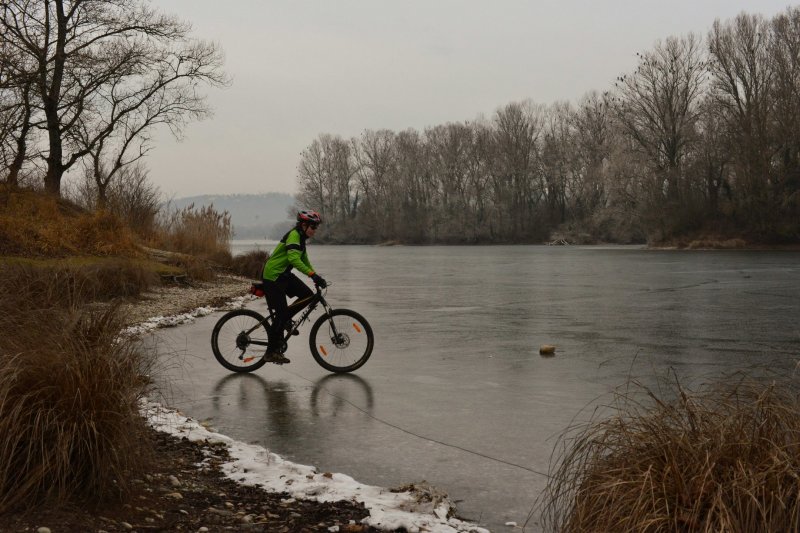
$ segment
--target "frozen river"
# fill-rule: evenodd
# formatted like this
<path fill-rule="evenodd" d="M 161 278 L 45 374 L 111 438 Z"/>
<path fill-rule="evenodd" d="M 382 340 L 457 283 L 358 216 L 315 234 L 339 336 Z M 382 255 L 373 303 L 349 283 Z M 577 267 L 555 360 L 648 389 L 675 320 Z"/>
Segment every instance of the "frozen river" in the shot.
<path fill-rule="evenodd" d="M 763 365 L 791 372 L 800 354 L 800 252 L 652 251 L 634 247 L 557 247 L 535 246 L 422 247 L 309 246 L 313 266 L 332 283 L 327 299 L 335 306 L 356 309 L 372 323 L 377 343 L 371 360 L 353 375 L 333 376 L 316 365 L 308 352 L 307 325 L 286 353 L 293 363 L 282 367 L 268 365 L 250 375 L 232 375 L 215 362 L 208 343 L 217 313 L 176 329 L 160 330 L 161 359 L 172 381 L 167 403 L 239 440 L 259 444 L 297 463 L 317 465 L 321 471 L 344 472 L 365 483 L 389 487 L 424 480 L 450 493 L 462 516 L 501 532 L 509 520 L 522 524 L 542 488 L 557 435 L 632 376 L 648 383 L 665 376 L 670 368 L 687 381 Z M 557 345 L 556 357 L 542 358 L 537 351 L 541 344 Z M 250 306 L 263 311 L 263 299 Z"/>

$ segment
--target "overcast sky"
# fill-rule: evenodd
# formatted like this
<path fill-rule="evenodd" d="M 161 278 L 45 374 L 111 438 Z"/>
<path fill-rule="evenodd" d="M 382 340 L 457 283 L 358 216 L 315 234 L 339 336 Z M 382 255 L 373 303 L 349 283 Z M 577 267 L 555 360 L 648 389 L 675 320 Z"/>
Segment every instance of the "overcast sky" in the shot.
<path fill-rule="evenodd" d="M 650 50 L 657 40 L 692 32 L 706 34 L 715 19 L 728 19 L 743 11 L 772 16 L 792 5 L 784 0 L 428 0 L 227 0 L 156 0 L 152 5 L 193 24 L 195 37 L 217 42 L 225 52 L 226 70 L 233 80 L 231 87 L 208 91 L 215 116 L 187 127 L 184 140 L 176 144 L 166 131 L 157 134 L 158 144 L 147 160 L 151 180 L 168 195 L 178 197 L 207 194 L 279 192 L 296 192 L 296 169 L 301 151 L 323 132 L 351 138 L 367 129 L 424 130 L 427 126 L 475 119 L 479 115 L 490 117 L 499 106 L 526 99 L 545 104 L 566 100 L 574 103 L 590 90 L 607 90 L 616 76 L 634 70 L 637 52 Z"/>

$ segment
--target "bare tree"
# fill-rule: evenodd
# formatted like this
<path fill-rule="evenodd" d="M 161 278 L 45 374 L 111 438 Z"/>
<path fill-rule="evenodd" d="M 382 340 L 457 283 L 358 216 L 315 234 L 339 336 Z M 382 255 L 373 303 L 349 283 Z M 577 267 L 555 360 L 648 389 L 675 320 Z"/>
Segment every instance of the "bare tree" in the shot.
<path fill-rule="evenodd" d="M 732 199 L 730 186 L 731 158 L 732 148 L 726 126 L 716 101 L 712 98 L 706 98 L 700 106 L 700 115 L 696 125 L 696 133 L 699 141 L 695 151 L 693 174 L 696 178 L 700 194 L 704 197 L 709 218 L 713 218 L 720 214 L 721 192 L 724 192 L 725 212 L 729 211 L 727 207 Z"/>
<path fill-rule="evenodd" d="M 729 133 L 736 165 L 734 186 L 741 192 L 737 194 L 742 204 L 742 215 L 757 220 L 767 214 L 766 200 L 771 156 L 769 145 L 769 123 L 771 119 L 770 87 L 772 83 L 773 75 L 769 59 L 769 26 L 762 16 L 741 14 L 726 23 L 716 20 L 708 36 L 711 59 L 710 68 L 713 75 L 713 96 Z"/>
<path fill-rule="evenodd" d="M 573 236 L 624 242 L 692 237 L 694 232 L 738 231 L 743 236 L 800 240 L 800 8 L 790 8 L 768 22 L 757 16 L 741 15 L 729 22 L 716 22 L 704 46 L 699 36 L 670 37 L 639 57 L 637 71 L 617 79 L 616 91 L 589 94 L 573 109 L 567 102 L 548 107 L 520 101 L 501 107 L 490 120 L 434 125 L 420 132 L 369 131 L 349 142 L 349 152 L 336 147 L 335 136 L 320 137 L 303 155 L 299 177 L 303 191 L 332 213 L 332 220 L 353 220 L 351 237 L 359 242 L 398 238 L 408 242 L 538 242 L 556 225 Z M 349 212 L 339 206 L 353 206 Z"/>
<path fill-rule="evenodd" d="M 469 123 L 472 134 L 472 141 L 470 149 L 466 155 L 468 159 L 466 164 L 467 184 L 470 195 L 469 204 L 469 217 L 464 228 L 466 238 L 473 243 L 490 239 L 492 229 L 490 221 L 493 214 L 489 192 L 491 185 L 491 164 L 494 154 L 493 132 L 489 123 L 483 119 Z"/>
<path fill-rule="evenodd" d="M 312 142 L 308 147 L 301 152 L 297 178 L 299 183 L 299 197 L 303 205 L 313 206 L 324 215 L 327 201 L 325 187 L 327 179 L 324 144 L 326 136 L 323 134 Z"/>
<path fill-rule="evenodd" d="M 147 151 L 147 129 L 159 123 L 168 123 L 178 130 L 185 119 L 201 116 L 206 112 L 204 102 L 194 91 L 198 83 L 222 83 L 226 80 L 220 72 L 221 56 L 214 45 L 189 41 L 190 26 L 172 17 L 157 13 L 140 0 L 0 0 L 2 15 L 0 23 L 5 41 L 33 62 L 37 97 L 44 115 L 47 137 L 45 188 L 52 193 L 59 194 L 63 173 L 85 156 L 92 153 L 100 168 L 100 181 L 105 182 L 121 167 L 136 160 Z M 110 144 L 116 145 L 104 168 L 99 163 Z M 131 145 L 137 145 L 138 155 L 130 156 Z"/>
<path fill-rule="evenodd" d="M 332 215 L 337 219 L 349 222 L 356 214 L 358 199 L 357 195 L 354 191 L 353 179 L 357 171 L 355 159 L 352 153 L 352 144 L 340 137 L 336 136 L 330 140 L 329 151 L 331 161 L 330 170 L 329 189 L 334 201 L 331 206 Z"/>
<path fill-rule="evenodd" d="M 127 223 L 129 227 L 144 237 L 150 237 L 154 234 L 157 218 L 162 205 L 162 195 L 158 188 L 149 181 L 147 168 L 140 162 L 122 167 L 114 180 L 108 184 L 105 199 L 101 202 L 97 189 L 97 184 L 91 169 L 86 169 L 82 179 L 70 181 L 69 187 L 61 191 L 71 199 L 87 209 L 91 210 L 105 208 L 114 213 Z"/>
<path fill-rule="evenodd" d="M 432 233 L 436 232 L 440 219 L 431 208 L 438 195 L 437 185 L 432 176 L 427 156 L 429 151 L 421 135 L 417 131 L 409 129 L 398 133 L 395 139 L 396 170 L 398 179 L 402 180 L 400 206 L 398 230 L 397 237 L 407 242 L 426 242 Z"/>
<path fill-rule="evenodd" d="M 438 183 L 437 190 L 437 210 L 439 214 L 436 224 L 438 231 L 444 231 L 444 237 L 458 239 L 471 218 L 470 207 L 470 196 L 474 193 L 469 188 L 469 174 L 470 154 L 473 145 L 472 130 L 466 123 L 450 123 L 445 125 L 430 128 L 425 131 L 425 139 L 428 149 L 429 170 Z"/>
<path fill-rule="evenodd" d="M 35 112 L 33 105 L 34 78 L 30 74 L 30 69 L 25 68 L 25 57 L 3 38 L 0 42 L 0 163 L 6 174 L 5 181 L 13 186 L 18 185 L 20 173 L 26 161 L 31 157 L 29 153 L 29 135 L 33 127 L 32 118 Z"/>
<path fill-rule="evenodd" d="M 776 172 L 774 184 L 774 193 L 780 207 L 788 208 L 787 216 L 797 220 L 800 215 L 800 7 L 792 7 L 773 18 L 771 26 L 770 56 L 773 72 L 771 99 L 774 111 L 773 138 L 776 144 L 774 152 L 775 160 L 773 167 Z"/>
<path fill-rule="evenodd" d="M 110 209 L 125 220 L 129 226 L 143 236 L 148 237 L 154 234 L 157 220 L 162 202 L 162 195 L 159 189 L 148 178 L 148 171 L 140 162 L 124 167 L 120 170 L 118 178 L 114 180 L 107 192 L 106 202 Z"/>
<path fill-rule="evenodd" d="M 396 182 L 394 141 L 395 133 L 389 130 L 366 130 L 358 141 L 353 141 L 353 152 L 357 162 L 356 180 L 362 194 L 361 211 L 362 220 L 369 225 L 378 237 L 385 240 L 394 234 L 395 215 L 399 210 Z"/>
<path fill-rule="evenodd" d="M 576 176 L 579 172 L 576 163 L 572 117 L 574 113 L 569 103 L 561 102 L 553 105 L 547 113 L 542 144 L 542 174 L 545 186 L 544 193 L 549 223 L 558 224 L 566 222 L 568 205 Z"/>
<path fill-rule="evenodd" d="M 320 212 L 325 222 L 320 233 L 320 239 L 339 239 L 342 232 L 348 233 L 351 219 L 356 211 L 357 198 L 353 190 L 353 177 L 356 172 L 355 162 L 351 152 L 351 144 L 340 137 L 324 134 L 315 139 L 302 153 L 298 169 L 298 179 L 300 187 L 299 197 L 303 205 L 311 206 Z"/>
<path fill-rule="evenodd" d="M 611 103 L 607 94 L 599 94 L 594 92 L 585 96 L 579 104 L 577 110 L 572 119 L 575 136 L 575 154 L 579 159 L 580 169 L 575 181 L 572 198 L 576 217 L 581 218 L 606 204 L 608 176 L 606 170 L 609 163 L 615 136 L 614 122 Z"/>
<path fill-rule="evenodd" d="M 527 101 L 520 103 L 511 103 L 496 111 L 494 119 L 494 145 L 492 168 L 493 196 L 498 209 L 498 216 L 496 220 L 502 233 L 497 237 L 512 240 L 529 238 L 531 230 L 535 230 L 535 213 L 544 193 L 544 186 L 539 168 L 540 163 L 539 142 L 544 122 L 543 107 Z"/>
<path fill-rule="evenodd" d="M 621 97 L 619 118 L 627 133 L 652 166 L 655 181 L 650 192 L 659 204 L 662 197 L 669 202 L 679 202 L 681 195 L 682 164 L 693 135 L 695 122 L 698 116 L 698 106 L 702 94 L 706 62 L 702 53 L 701 42 L 697 36 L 691 34 L 682 38 L 669 38 L 663 43 L 659 43 L 653 51 L 640 55 L 640 61 L 635 73 L 619 78 L 617 84 Z"/>
<path fill-rule="evenodd" d="M 166 125 L 175 136 L 180 138 L 184 126 L 191 120 L 202 119 L 210 113 L 204 97 L 197 92 L 197 86 L 203 83 L 218 85 L 226 83 L 221 71 L 221 61 L 217 50 L 207 43 L 186 43 L 177 54 L 173 48 L 153 46 L 142 57 L 133 71 L 120 71 L 98 90 L 98 96 L 71 133 L 75 145 L 88 152 L 89 164 L 97 184 L 101 205 L 106 199 L 105 192 L 109 183 L 122 168 L 141 159 L 152 149 L 150 132 L 158 124 Z"/>

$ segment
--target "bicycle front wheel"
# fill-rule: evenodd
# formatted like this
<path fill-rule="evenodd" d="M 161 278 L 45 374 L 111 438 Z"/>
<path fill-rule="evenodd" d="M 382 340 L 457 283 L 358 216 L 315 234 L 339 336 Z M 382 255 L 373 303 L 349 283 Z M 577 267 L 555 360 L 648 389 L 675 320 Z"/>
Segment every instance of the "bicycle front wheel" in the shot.
<path fill-rule="evenodd" d="M 327 370 L 337 373 L 351 372 L 361 367 L 369 358 L 373 350 L 374 338 L 373 332 L 369 324 L 363 316 L 351 310 L 345 309 L 337 309 L 328 314 L 322 315 L 314 324 L 310 332 L 309 339 L 311 353 L 318 364 Z"/>
<path fill-rule="evenodd" d="M 263 316 L 253 310 L 239 309 L 227 313 L 220 318 L 213 330 L 211 340 L 212 350 L 216 359 L 223 367 L 234 372 L 251 372 L 263 366 L 267 362 L 264 358 L 267 347 L 267 324 Z"/>

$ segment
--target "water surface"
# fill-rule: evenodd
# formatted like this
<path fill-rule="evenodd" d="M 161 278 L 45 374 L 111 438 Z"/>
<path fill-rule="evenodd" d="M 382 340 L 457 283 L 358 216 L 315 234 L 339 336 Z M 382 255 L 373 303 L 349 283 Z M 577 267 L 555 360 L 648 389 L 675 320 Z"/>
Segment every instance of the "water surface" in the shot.
<path fill-rule="evenodd" d="M 690 384 L 738 369 L 769 366 L 772 371 L 792 372 L 800 351 L 800 254 L 793 252 L 705 251 L 652 251 L 634 247 L 556 247 L 534 246 L 424 247 L 318 246 L 308 246 L 312 263 L 332 284 L 327 296 L 335 306 L 355 309 L 369 319 L 377 336 L 373 358 L 354 375 L 332 376 L 312 362 L 307 343 L 308 325 L 289 348 L 290 366 L 268 366 L 250 375 L 231 375 L 214 361 L 207 342 L 218 314 L 161 334 L 161 346 L 173 380 L 168 396 L 169 403 L 236 439 L 260 443 L 290 460 L 348 474 L 362 482 L 391 487 L 424 479 L 448 492 L 463 516 L 502 532 L 506 521 L 524 522 L 533 502 L 544 486 L 550 458 L 557 436 L 574 421 L 588 418 L 593 407 L 609 400 L 609 393 L 634 377 L 649 385 L 672 372 Z M 537 351 L 542 344 L 557 345 L 556 357 L 542 358 Z M 250 307 L 263 310 L 263 300 Z"/>

